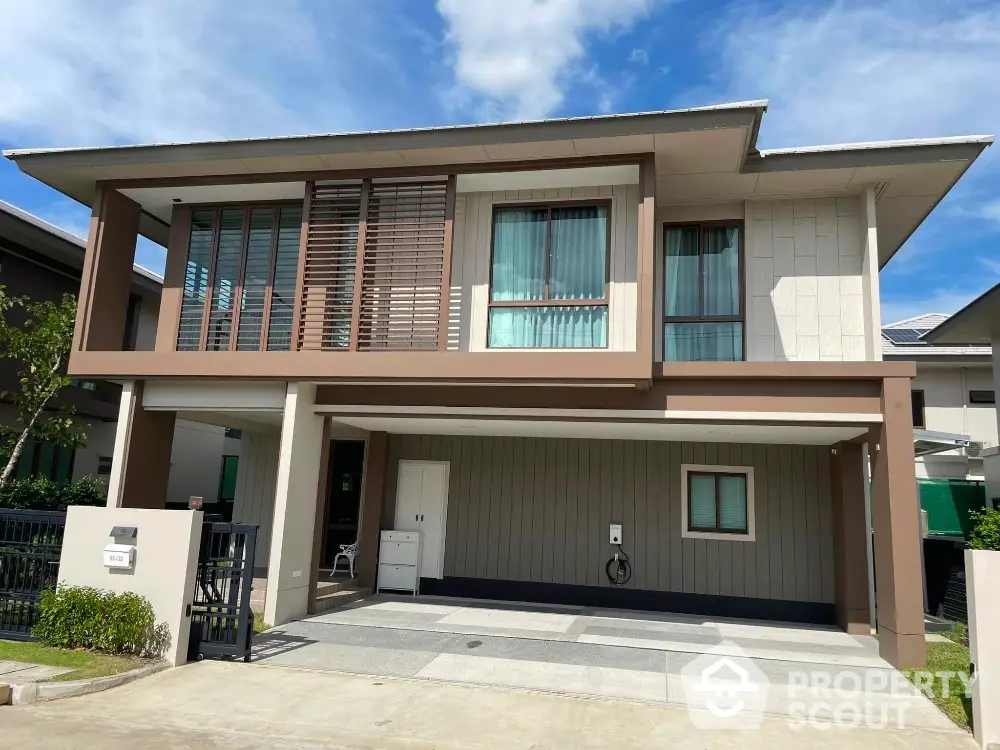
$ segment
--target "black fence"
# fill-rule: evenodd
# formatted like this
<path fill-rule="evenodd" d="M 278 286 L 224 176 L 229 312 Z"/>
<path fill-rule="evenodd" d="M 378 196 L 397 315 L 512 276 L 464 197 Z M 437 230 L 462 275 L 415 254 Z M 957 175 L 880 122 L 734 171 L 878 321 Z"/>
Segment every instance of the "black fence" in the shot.
<path fill-rule="evenodd" d="M 20 640 L 28 640 L 40 614 L 39 603 L 42 591 L 56 586 L 66 517 L 65 512 L 6 510 L 0 509 L 0 638 Z"/>
<path fill-rule="evenodd" d="M 203 656 L 216 656 L 241 658 L 249 662 L 253 635 L 253 620 L 250 605 L 257 526 L 213 521 L 206 521 L 203 525 L 193 605 L 188 657 L 193 660 Z"/>

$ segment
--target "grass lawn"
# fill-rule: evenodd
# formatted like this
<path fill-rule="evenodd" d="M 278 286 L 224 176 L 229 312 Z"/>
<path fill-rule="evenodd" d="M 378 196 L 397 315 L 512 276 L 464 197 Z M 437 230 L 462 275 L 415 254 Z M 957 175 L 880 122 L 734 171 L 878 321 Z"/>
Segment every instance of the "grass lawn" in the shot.
<path fill-rule="evenodd" d="M 926 670 L 931 672 L 946 671 L 960 672 L 968 674 L 970 659 L 970 651 L 967 645 L 967 627 L 960 623 L 955 623 L 955 630 L 941 633 L 952 642 L 948 643 L 927 643 L 927 663 Z M 934 694 L 933 701 L 937 707 L 959 726 L 971 730 L 972 714 L 971 699 L 965 697 L 965 686 L 958 677 L 951 677 L 948 697 L 942 697 L 943 687 L 942 682 L 935 680 L 933 687 Z"/>
<path fill-rule="evenodd" d="M 36 642 L 20 642 L 0 640 L 0 661 L 9 660 L 69 668 L 73 670 L 51 678 L 47 681 L 65 681 L 108 676 L 131 670 L 150 662 L 137 657 L 118 655 L 110 655 L 88 650 L 73 650 L 50 647 Z"/>

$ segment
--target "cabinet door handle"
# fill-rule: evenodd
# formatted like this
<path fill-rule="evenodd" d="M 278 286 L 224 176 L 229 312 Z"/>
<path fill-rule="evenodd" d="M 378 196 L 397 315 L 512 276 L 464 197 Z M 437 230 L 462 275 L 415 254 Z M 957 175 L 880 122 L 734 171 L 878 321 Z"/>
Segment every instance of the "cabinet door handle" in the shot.
<path fill-rule="evenodd" d="M 419 514 L 416 514 L 415 517 L 415 521 L 419 521 Z"/>
<path fill-rule="evenodd" d="M 422 523 L 424 519 L 424 515 L 422 514 L 421 514 L 420 520 Z"/>

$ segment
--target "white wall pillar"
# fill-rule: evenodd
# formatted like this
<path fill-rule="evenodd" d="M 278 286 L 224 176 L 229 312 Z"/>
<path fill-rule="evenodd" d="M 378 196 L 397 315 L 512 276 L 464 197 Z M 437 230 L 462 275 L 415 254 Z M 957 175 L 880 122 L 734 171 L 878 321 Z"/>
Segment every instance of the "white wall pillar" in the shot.
<path fill-rule="evenodd" d="M 882 361 L 881 340 L 881 319 L 879 282 L 878 273 L 879 269 L 875 194 L 873 188 L 868 187 L 862 197 L 862 228 L 864 244 L 862 262 L 862 279 L 864 299 L 865 347 L 866 361 Z"/>
<path fill-rule="evenodd" d="M 122 390 L 114 442 L 112 466 L 108 481 L 108 490 L 106 506 L 110 508 L 120 507 L 124 482 L 124 478 L 129 432 L 137 402 L 138 392 L 135 381 L 127 381 L 122 384 Z"/>
<path fill-rule="evenodd" d="M 1000 630 L 1000 599 L 997 595 L 996 582 L 1000 577 L 1000 551 L 965 550 L 965 565 L 967 589 L 970 658 L 975 670 L 976 679 L 972 689 L 972 699 L 974 734 L 979 746 L 986 748 L 1000 743 L 1000 641 L 995 637 Z"/>
<path fill-rule="evenodd" d="M 315 413 L 315 385 L 304 383 L 289 383 L 286 394 L 280 443 L 264 617 L 269 624 L 278 625 L 307 615 L 317 504 L 317 490 L 322 450 L 323 418 Z"/>

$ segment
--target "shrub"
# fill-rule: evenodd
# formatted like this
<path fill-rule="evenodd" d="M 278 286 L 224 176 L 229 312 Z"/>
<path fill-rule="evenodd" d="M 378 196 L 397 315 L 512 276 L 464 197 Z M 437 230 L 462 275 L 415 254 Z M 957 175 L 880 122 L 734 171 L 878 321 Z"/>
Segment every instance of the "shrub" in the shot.
<path fill-rule="evenodd" d="M 985 508 L 980 510 L 971 512 L 970 516 L 973 526 L 968 545 L 970 549 L 1000 551 L 1000 510 L 989 508 Z"/>
<path fill-rule="evenodd" d="M 90 587 L 63 586 L 55 590 L 46 590 L 41 597 L 41 616 L 32 633 L 45 644 L 58 647 L 95 649 L 111 653 L 133 654 L 140 656 L 160 656 L 169 643 L 169 633 L 165 623 L 156 626 L 153 609 L 147 599 L 131 592 L 119 594 Z"/>
<path fill-rule="evenodd" d="M 102 506 L 106 503 L 107 488 L 102 480 L 93 476 L 86 476 L 74 482 L 56 482 L 46 477 L 30 477 L 11 480 L 0 492 L 0 508 L 27 510 L 46 510 L 63 511 L 68 505 Z"/>

